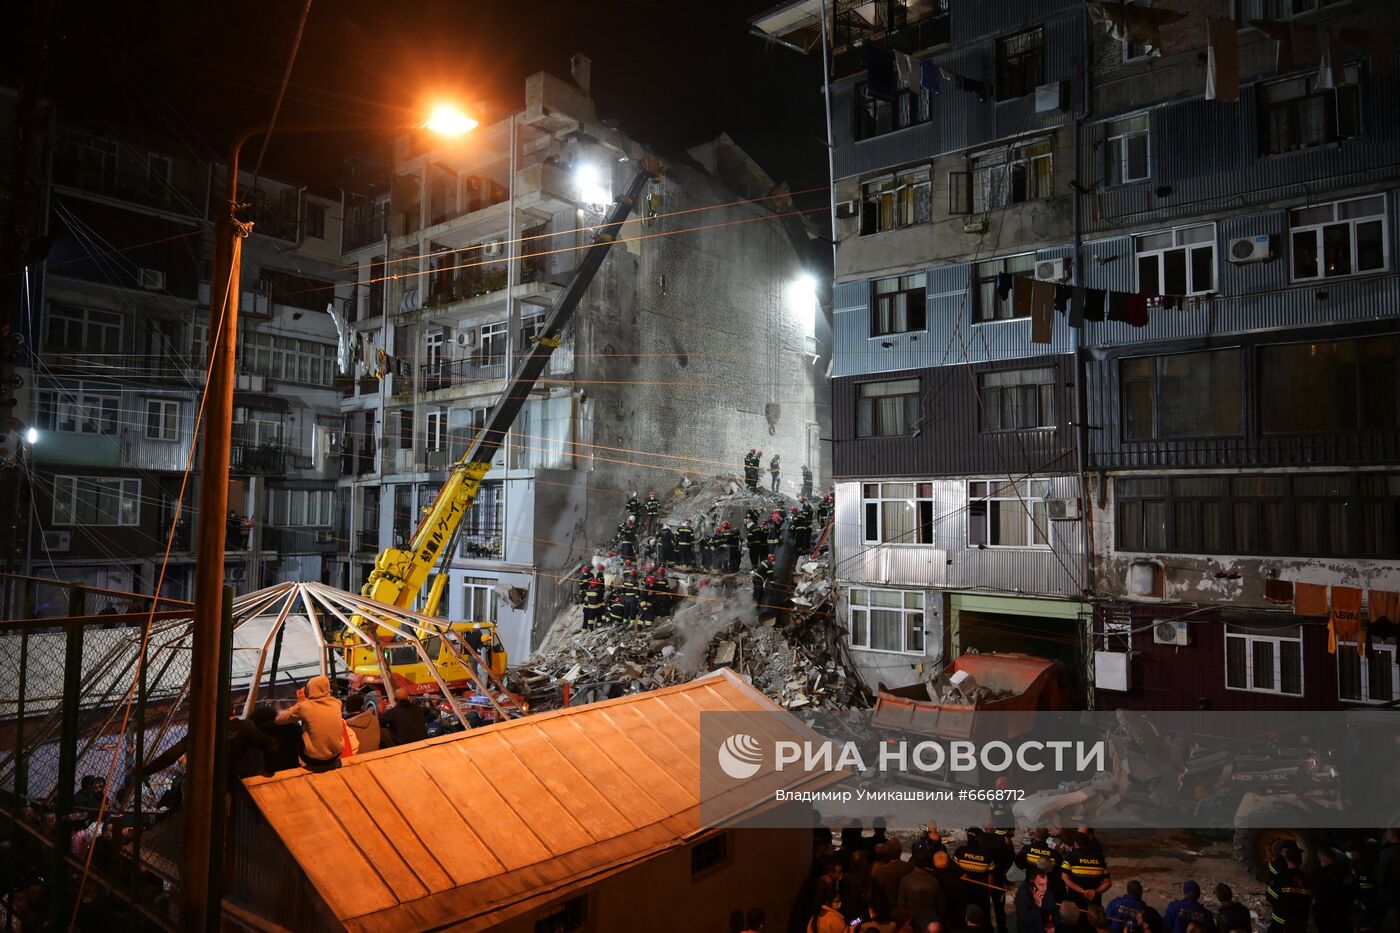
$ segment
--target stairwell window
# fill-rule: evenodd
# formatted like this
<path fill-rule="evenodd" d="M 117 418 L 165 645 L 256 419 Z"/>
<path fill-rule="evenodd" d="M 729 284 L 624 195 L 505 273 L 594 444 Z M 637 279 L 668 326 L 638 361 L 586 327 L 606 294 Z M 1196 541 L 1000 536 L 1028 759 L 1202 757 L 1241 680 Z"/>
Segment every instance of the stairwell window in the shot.
<path fill-rule="evenodd" d="M 1148 295 L 1203 295 L 1215 291 L 1215 232 L 1213 224 L 1200 224 L 1159 233 L 1136 236 L 1134 240 L 1139 292 Z"/>
<path fill-rule="evenodd" d="M 1317 147 L 1360 136 L 1361 130 L 1361 105 L 1357 65 L 1346 65 L 1344 83 L 1333 88 L 1319 87 L 1317 72 L 1313 71 L 1280 81 L 1261 85 L 1258 90 L 1260 154 L 1266 156 Z"/>
<path fill-rule="evenodd" d="M 930 174 L 926 167 L 867 182 L 862 187 L 861 226 L 859 234 L 863 236 L 929 222 L 931 218 Z"/>
<path fill-rule="evenodd" d="M 1381 272 L 1387 270 L 1388 238 L 1385 195 L 1373 196 L 1290 210 L 1291 277 L 1293 281 L 1308 281 Z"/>
<path fill-rule="evenodd" d="M 1144 112 L 1105 123 L 1105 155 L 1104 176 L 1107 185 L 1114 186 L 1146 181 L 1150 177 L 1149 114 Z"/>
<path fill-rule="evenodd" d="M 1036 28 L 997 40 L 996 52 L 997 79 L 996 96 L 999 102 L 1032 94 L 1044 81 L 1043 28 Z"/>
<path fill-rule="evenodd" d="M 910 436 L 919 422 L 920 384 L 918 378 L 858 383 L 856 387 L 856 436 L 860 438 Z"/>
<path fill-rule="evenodd" d="M 1226 685 L 1227 689 L 1271 694 L 1301 696 L 1304 688 L 1304 679 L 1301 628 L 1275 630 L 1265 634 L 1239 627 L 1227 625 L 1225 634 L 1226 648 Z"/>
<path fill-rule="evenodd" d="M 976 548 L 991 547 L 1046 548 L 1050 547 L 1051 533 L 1047 502 L 1051 484 L 1044 480 L 1021 480 L 1013 482 L 991 481 L 973 481 L 968 483 L 968 546 Z"/>
<path fill-rule="evenodd" d="M 862 483 L 862 535 L 864 543 L 883 544 L 933 544 L 934 514 L 933 483 Z"/>
<path fill-rule="evenodd" d="M 1055 427 L 1056 370 L 1052 367 L 1041 367 L 1033 369 L 1005 370 L 979 373 L 978 378 L 981 401 L 982 432 L 998 432 Z"/>
<path fill-rule="evenodd" d="M 1338 681 L 1338 698 L 1345 702 L 1376 704 L 1390 703 L 1400 696 L 1400 668 L 1396 661 L 1396 645 L 1372 642 L 1364 656 L 1358 655 L 1356 642 L 1339 641 L 1337 649 Z"/>
<path fill-rule="evenodd" d="M 874 280 L 872 284 L 871 309 L 871 337 L 926 330 L 926 276 L 921 273 Z"/>
<path fill-rule="evenodd" d="M 850 643 L 853 648 L 916 654 L 922 654 L 925 649 L 925 599 L 924 592 L 853 587 L 849 590 L 849 611 Z"/>

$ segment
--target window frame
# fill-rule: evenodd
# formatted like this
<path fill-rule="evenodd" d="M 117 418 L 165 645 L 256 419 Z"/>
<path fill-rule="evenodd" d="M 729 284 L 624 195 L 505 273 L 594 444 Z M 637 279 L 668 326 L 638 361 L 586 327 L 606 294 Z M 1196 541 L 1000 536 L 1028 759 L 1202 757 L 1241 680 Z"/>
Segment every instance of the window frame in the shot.
<path fill-rule="evenodd" d="M 1386 705 L 1400 698 L 1400 654 L 1395 643 L 1379 643 L 1373 639 L 1370 643 L 1365 655 L 1358 655 L 1355 641 L 1338 641 L 1336 654 L 1337 674 L 1337 697 L 1339 702 L 1362 705 Z M 1391 693 L 1389 698 L 1374 699 L 1371 687 L 1371 664 L 1372 654 L 1378 652 L 1390 655 Z M 1341 666 L 1344 659 L 1349 661 L 1355 659 L 1358 663 L 1358 684 L 1360 695 L 1355 698 L 1343 695 L 1343 681 Z"/>
<path fill-rule="evenodd" d="M 1189 297 L 1216 294 L 1219 281 L 1218 252 L 1216 248 L 1217 230 L 1214 221 L 1176 226 L 1158 231 L 1133 235 L 1133 271 L 1136 290 L 1147 295 L 1178 294 L 1166 290 L 1168 254 L 1180 251 L 1187 283 L 1187 290 L 1179 294 Z M 1208 249 L 1210 253 L 1211 283 L 1209 288 L 1196 288 L 1195 254 Z M 1141 270 L 1142 260 L 1149 257 L 1156 257 L 1156 276 L 1158 288 L 1154 291 L 1145 287 Z M 1140 249 L 1140 243 L 1148 238 L 1169 235 L 1172 239 L 1172 245 Z M 1210 235 L 1206 240 L 1195 242 L 1182 242 L 1184 232 L 1208 229 Z"/>
<path fill-rule="evenodd" d="M 863 544 L 898 547 L 926 547 L 934 545 L 936 532 L 936 499 L 933 482 L 911 480 L 907 481 L 882 481 L 861 483 L 861 536 Z M 910 503 L 916 512 L 913 523 L 914 536 L 912 540 L 889 541 L 885 540 L 884 503 Z M 914 486 L 914 496 L 886 495 L 886 487 Z M 874 537 L 871 536 L 872 505 L 873 515 Z M 928 513 L 926 520 L 924 515 L 925 507 Z M 871 496 L 872 486 L 875 494 Z"/>
<path fill-rule="evenodd" d="M 86 354 L 118 355 L 123 352 L 126 316 L 120 311 L 54 302 L 50 304 L 45 320 L 45 350 L 57 352 L 78 351 Z M 59 323 L 67 330 L 76 327 L 81 335 L 77 344 L 55 342 L 54 326 Z"/>
<path fill-rule="evenodd" d="M 914 436 L 913 432 L 921 423 L 923 391 L 922 380 L 917 376 L 895 379 L 872 379 L 855 382 L 853 388 L 855 395 L 855 422 L 852 433 L 856 439 L 905 438 Z M 881 395 L 871 397 L 871 412 L 869 421 L 874 428 L 878 409 L 874 404 L 874 398 L 904 398 L 901 409 L 901 419 L 908 421 L 899 433 L 861 433 L 863 403 L 868 400 L 860 394 L 866 386 L 905 383 L 912 385 L 912 391 L 901 392 L 896 395 Z"/>
<path fill-rule="evenodd" d="M 932 172 L 928 165 L 883 175 L 861 183 L 859 236 L 870 236 L 932 222 Z"/>
<path fill-rule="evenodd" d="M 1106 187 L 1116 188 L 1146 183 L 1151 180 L 1153 167 L 1151 129 L 1151 110 L 1142 110 L 1135 113 L 1126 114 L 1104 122 L 1104 183 Z M 1127 141 L 1140 137 L 1144 140 L 1146 169 L 1143 175 L 1129 177 L 1127 173 L 1130 162 L 1127 149 Z M 1141 118 L 1145 123 L 1144 128 L 1114 131 L 1116 127 Z M 1115 163 L 1119 166 L 1116 181 L 1108 168 Z"/>
<path fill-rule="evenodd" d="M 1307 284 L 1385 274 L 1390 268 L 1389 202 L 1386 192 L 1376 192 L 1358 197 L 1290 208 L 1288 212 L 1288 271 L 1290 283 Z M 1380 221 L 1382 266 L 1374 269 L 1354 270 L 1357 255 L 1357 230 L 1360 225 Z M 1326 229 L 1346 225 L 1348 229 L 1348 254 L 1354 271 L 1333 275 L 1326 275 Z M 1297 254 L 1295 239 L 1299 233 L 1313 233 L 1316 247 L 1317 275 L 1300 276 L 1297 271 Z M 1378 197 L 1381 203 L 1380 211 L 1376 214 L 1338 219 L 1342 205 L 1369 200 Z M 1325 207 L 1332 210 L 1332 220 L 1295 225 L 1294 217 L 1297 212 L 1318 210 Z"/>
<path fill-rule="evenodd" d="M 1120 432 L 1120 441 L 1124 443 L 1153 443 L 1171 441 L 1244 437 L 1247 429 L 1246 407 L 1248 400 L 1248 391 L 1244 381 L 1245 348 L 1237 345 L 1203 350 L 1120 357 L 1118 361 L 1118 373 Z M 1165 434 L 1162 430 L 1163 365 L 1166 360 L 1191 356 L 1206 356 L 1231 352 L 1237 354 L 1234 370 L 1237 378 L 1238 400 L 1236 415 L 1238 419 L 1234 432 L 1212 433 Z M 1151 391 L 1152 417 L 1150 434 L 1135 436 L 1129 434 L 1130 426 L 1129 408 L 1130 404 L 1129 386 L 1139 384 L 1149 384 Z M 1151 378 L 1127 373 L 1126 365 L 1141 360 L 1152 360 L 1153 372 Z"/>
<path fill-rule="evenodd" d="M 1265 635 L 1251 632 L 1233 631 L 1227 623 L 1224 633 L 1224 677 L 1225 689 L 1234 692 L 1243 692 L 1302 698 L 1307 694 L 1306 656 L 1301 625 L 1294 628 L 1297 636 Z M 1273 645 L 1273 676 L 1277 689 L 1256 686 L 1254 674 L 1254 653 L 1253 648 L 1256 643 L 1265 643 Z M 1285 643 L 1298 645 L 1298 692 L 1283 690 L 1283 673 L 1284 667 L 1281 646 Z M 1244 674 L 1249 686 L 1233 686 L 1230 682 L 1230 668 L 1229 651 L 1231 639 L 1243 640 L 1246 648 L 1244 655 Z"/>
<path fill-rule="evenodd" d="M 443 407 L 434 407 L 427 410 L 425 420 L 424 449 L 425 453 L 444 451 L 447 447 L 448 408 Z"/>
<path fill-rule="evenodd" d="M 41 430 L 62 434 L 87 435 L 113 437 L 119 434 L 122 422 L 121 391 L 116 388 L 108 388 L 81 382 L 74 388 L 55 387 L 39 389 L 36 393 L 36 423 Z M 97 419 L 89 417 L 95 410 L 99 414 Z M 97 430 L 86 430 L 87 425 L 94 425 Z M 61 426 L 70 423 L 74 426 L 70 429 Z"/>
<path fill-rule="evenodd" d="M 52 524 L 57 526 L 100 527 L 139 527 L 141 520 L 141 495 L 142 481 L 138 478 L 109 476 L 55 475 L 52 481 L 52 493 L 51 514 Z M 87 484 L 97 489 L 100 495 L 104 490 L 110 493 L 115 485 L 116 503 L 112 511 L 118 520 L 109 522 L 99 521 L 100 515 L 94 499 L 92 515 L 79 515 L 79 489 L 82 484 Z M 60 515 L 60 501 L 66 498 L 67 517 Z M 60 492 L 60 485 L 68 487 L 65 495 Z"/>
<path fill-rule="evenodd" d="M 996 78 L 995 99 L 998 103 L 1016 99 L 1035 93 L 1036 89 L 1045 83 L 1045 44 L 1044 29 L 1042 25 L 1036 26 L 997 38 L 995 45 L 995 72 Z M 1026 66 L 1029 59 L 1035 60 L 1036 76 L 1028 84 L 1029 70 Z M 1023 39 L 1027 40 L 1025 47 L 1013 53 L 1010 48 L 1011 44 Z"/>
<path fill-rule="evenodd" d="M 1390 425 L 1371 426 L 1363 423 L 1367 413 L 1366 402 L 1371 393 L 1367 381 L 1366 363 L 1363 344 L 1390 340 L 1392 367 L 1400 363 L 1400 338 L 1395 334 L 1376 334 L 1371 336 L 1310 341 L 1292 341 L 1257 345 L 1254 353 L 1257 429 L 1261 437 L 1308 436 L 1386 432 L 1400 428 L 1400 380 L 1392 375 L 1389 402 L 1394 423 Z M 1305 429 L 1280 429 L 1272 422 L 1276 413 L 1265 406 L 1275 397 L 1266 385 L 1266 377 L 1271 368 L 1267 361 L 1269 354 L 1286 352 L 1285 348 L 1309 347 L 1314 348 L 1352 344 L 1351 379 L 1351 396 L 1345 410 L 1353 414 L 1356 420 L 1349 426 L 1316 427 Z"/>
<path fill-rule="evenodd" d="M 979 434 L 1004 434 L 1016 432 L 1054 430 L 1058 428 L 1057 404 L 1059 375 L 1058 368 L 1054 364 L 1046 366 L 1009 368 L 981 371 L 977 373 L 977 387 L 981 402 L 978 413 Z M 1000 422 L 1003 396 L 1015 390 L 1029 390 L 1034 402 L 1033 406 L 1020 405 L 1022 409 L 1033 407 L 1035 411 L 1035 425 L 989 426 L 989 415 L 995 408 Z M 1015 376 L 1024 374 L 1040 374 L 1049 381 L 1009 383 L 1005 385 L 987 385 L 988 377 Z"/>
<path fill-rule="evenodd" d="M 995 297 L 995 281 L 999 274 L 1006 273 L 1014 278 L 1023 277 L 1033 280 L 1037 254 L 1033 251 L 976 262 L 972 268 L 973 283 L 975 290 L 972 311 L 972 325 L 977 325 L 1029 320 L 1029 314 L 1020 316 L 1015 315 L 1014 296 L 1014 284 L 1004 300 Z M 1007 269 L 1007 263 L 1025 265 L 1025 269 Z M 988 317 L 988 308 L 994 309 L 994 313 Z"/>
<path fill-rule="evenodd" d="M 896 89 L 894 100 L 887 101 L 869 96 L 865 81 L 855 84 L 853 91 L 852 131 L 855 141 L 868 140 L 917 126 L 929 122 L 932 116 L 931 97 L 927 89 L 921 87 Z"/>
<path fill-rule="evenodd" d="M 927 273 L 910 273 L 904 275 L 882 277 L 870 280 L 869 290 L 870 340 L 906 333 L 922 333 L 928 331 L 927 298 Z M 893 314 L 897 299 L 903 296 L 905 317 L 912 323 L 917 320 L 920 326 L 910 326 L 904 329 L 884 329 L 882 321 L 893 322 Z M 895 282 L 899 287 L 892 291 L 880 292 L 881 283 Z M 887 302 L 891 313 L 885 314 L 883 309 Z M 911 284 L 916 280 L 922 280 L 923 284 Z"/>
<path fill-rule="evenodd" d="M 162 399 L 147 399 L 145 409 L 144 439 L 149 440 L 171 442 L 179 440 L 180 404 L 178 400 Z M 156 433 L 152 433 L 152 414 L 156 417 L 156 424 L 161 426 Z M 167 436 L 166 428 L 170 429 Z"/>
<path fill-rule="evenodd" d="M 312 201 L 308 199 L 305 203 L 304 213 L 306 226 L 304 237 L 314 239 L 326 239 L 325 227 L 327 216 L 327 210 L 326 206 Z"/>
<path fill-rule="evenodd" d="M 1331 88 L 1317 87 L 1317 71 L 1306 71 L 1259 83 L 1257 88 L 1256 115 L 1260 157 L 1271 158 L 1338 145 L 1345 140 L 1359 138 L 1362 133 L 1362 103 L 1360 99 L 1360 70 L 1355 63 L 1343 65 L 1343 82 Z M 1274 143 L 1271 117 L 1276 110 L 1289 110 L 1290 131 L 1299 133 L 1300 116 L 1295 112 L 1301 108 L 1300 102 L 1320 99 L 1323 103 L 1327 138 L 1311 144 L 1298 143 L 1279 149 L 1268 148 Z M 1304 81 L 1304 94 L 1281 100 L 1268 100 L 1270 89 L 1282 87 L 1296 81 Z M 1344 126 L 1345 121 L 1351 121 L 1351 127 Z"/>
<path fill-rule="evenodd" d="M 854 650 L 911 656 L 925 656 L 928 649 L 928 594 L 924 590 L 887 587 L 849 586 L 846 593 L 848 631 L 847 636 L 849 646 Z M 871 613 L 875 611 L 897 613 L 899 617 L 900 649 L 873 647 Z M 876 592 L 898 594 L 899 606 L 875 606 L 872 596 Z M 858 624 L 864 633 L 863 644 L 855 641 Z M 909 616 L 919 616 L 919 622 L 911 623 Z M 908 605 L 912 599 L 917 601 L 917 607 Z M 857 616 L 863 618 L 864 622 L 856 623 Z"/>
<path fill-rule="evenodd" d="M 462 618 L 466 621 L 498 623 L 499 607 L 494 597 L 497 579 L 467 576 L 463 578 L 464 610 Z M 477 618 L 474 613 L 478 607 L 477 594 L 483 594 L 489 618 Z"/>
<path fill-rule="evenodd" d="M 1025 204 L 1049 199 L 1054 196 L 1055 153 L 1053 136 L 1042 135 L 968 154 L 965 171 L 949 171 L 949 214 L 957 216 L 968 216 L 987 213 L 1017 204 Z M 1022 197 L 1016 197 L 1018 175 L 1022 186 Z M 1044 172 L 1038 171 L 1038 162 L 1045 165 Z"/>
<path fill-rule="evenodd" d="M 1056 540 L 1052 522 L 1049 517 L 1048 501 L 1054 497 L 1051 480 L 1025 478 L 1014 480 L 987 478 L 966 480 L 965 489 L 967 501 L 965 547 L 970 550 L 1052 550 Z M 993 529 L 997 526 L 993 519 L 994 503 L 1012 503 L 1024 516 L 1025 524 L 1023 528 L 1026 543 L 1019 544 L 992 543 Z M 984 542 L 973 541 L 974 522 L 980 520 L 985 522 L 983 528 Z M 1036 538 L 1043 526 L 1044 542 L 1037 542 Z M 975 490 L 977 486 L 985 486 L 985 492 L 979 495 Z M 1041 524 L 1037 523 L 1037 511 L 1041 513 Z M 1015 487 L 1010 494 L 1003 494 L 1009 487 Z M 984 505 L 979 515 L 978 504 Z"/>

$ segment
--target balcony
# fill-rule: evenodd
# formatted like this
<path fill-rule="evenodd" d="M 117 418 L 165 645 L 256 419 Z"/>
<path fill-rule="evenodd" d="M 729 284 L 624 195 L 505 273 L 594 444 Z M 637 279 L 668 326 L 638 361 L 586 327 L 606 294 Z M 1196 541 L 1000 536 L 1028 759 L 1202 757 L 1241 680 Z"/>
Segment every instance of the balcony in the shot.
<path fill-rule="evenodd" d="M 423 364 L 419 367 L 420 390 L 430 391 L 505 378 L 506 360 L 505 355 L 479 354 L 465 359 Z"/>
<path fill-rule="evenodd" d="M 353 450 L 347 449 L 341 451 L 341 476 L 361 476 L 375 473 L 375 448 Z"/>
<path fill-rule="evenodd" d="M 287 471 L 288 449 L 280 444 L 246 444 L 234 442 L 231 449 L 231 472 L 236 474 L 253 475 L 282 475 Z"/>
<path fill-rule="evenodd" d="M 879 0 L 875 5 L 875 22 L 873 26 L 857 8 L 847 9 L 836 14 L 833 36 L 833 78 L 842 78 L 863 72 L 866 66 L 864 53 L 867 44 L 876 44 L 893 51 L 914 54 L 946 46 L 951 42 L 950 14 L 945 10 L 910 23 L 903 20 L 908 11 L 903 4 L 889 0 Z"/>
<path fill-rule="evenodd" d="M 197 189 L 162 180 L 145 173 L 124 172 L 115 170 L 115 161 L 90 157 L 66 149 L 56 155 L 53 167 L 54 183 L 121 201 L 188 217 L 200 218 L 204 216 L 205 189 L 201 186 Z"/>

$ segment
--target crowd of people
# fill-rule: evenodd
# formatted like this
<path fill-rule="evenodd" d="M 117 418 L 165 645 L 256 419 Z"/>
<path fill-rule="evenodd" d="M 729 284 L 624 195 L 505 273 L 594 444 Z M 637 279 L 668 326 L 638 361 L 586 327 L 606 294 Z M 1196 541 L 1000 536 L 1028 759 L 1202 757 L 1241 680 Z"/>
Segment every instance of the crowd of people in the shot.
<path fill-rule="evenodd" d="M 891 837 L 878 822 L 869 836 L 858 823 L 842 831 L 838 846 L 830 829 L 815 830 L 813 867 L 791 903 L 787 933 L 975 933 L 1335 933 L 1361 933 L 1391 929 L 1400 911 L 1400 830 L 1386 830 L 1383 839 L 1358 837 L 1341 849 L 1321 848 L 1314 868 L 1304 870 L 1304 853 L 1291 843 L 1277 843 L 1269 870 L 1266 916 L 1255 917 L 1226 883 L 1216 883 L 1208 898 L 1197 880 L 1186 880 L 1162 912 L 1145 902 L 1142 882 L 1129 879 L 1117 894 L 1102 842 L 1092 828 L 1031 830 L 1018 847 L 1008 821 L 994 819 L 995 826 L 969 828 L 945 838 L 933 821 L 914 840 L 907 856 L 899 839 Z M 730 932 L 763 929 L 761 925 L 741 927 L 736 914 Z"/>

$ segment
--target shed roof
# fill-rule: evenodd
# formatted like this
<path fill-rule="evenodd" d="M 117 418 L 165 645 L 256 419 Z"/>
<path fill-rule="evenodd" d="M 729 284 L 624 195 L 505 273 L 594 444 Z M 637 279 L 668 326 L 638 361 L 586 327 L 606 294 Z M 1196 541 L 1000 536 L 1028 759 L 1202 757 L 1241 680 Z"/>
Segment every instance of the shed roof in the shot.
<path fill-rule="evenodd" d="M 701 712 L 784 712 L 731 671 L 723 670 L 685 684 L 595 704 L 550 712 L 352 758 L 339 770 L 322 774 L 293 771 L 245 782 L 254 802 L 335 916 L 352 931 L 398 931 L 450 925 L 456 930 L 480 930 L 544 905 L 700 835 L 701 771 L 719 770 L 717 761 L 701 761 Z M 787 789 L 832 781 L 834 775 L 762 772 L 755 780 Z M 754 728 L 772 738 L 812 738 L 799 721 L 785 714 Z M 758 798 L 751 780 L 735 798 L 735 817 Z"/>

